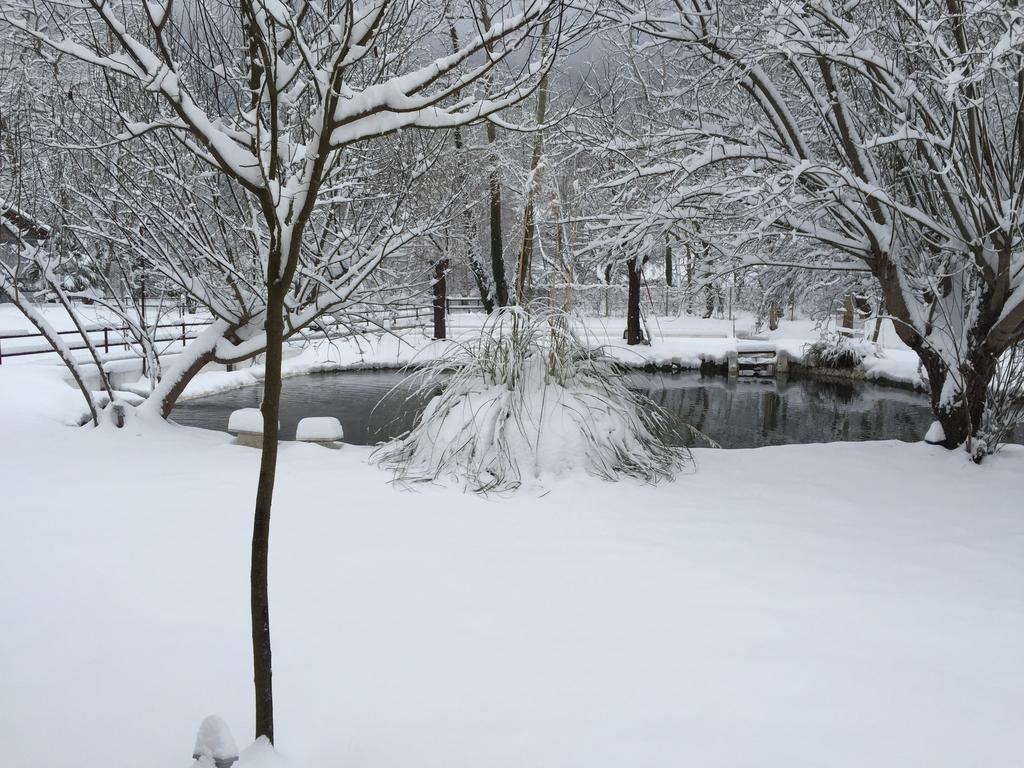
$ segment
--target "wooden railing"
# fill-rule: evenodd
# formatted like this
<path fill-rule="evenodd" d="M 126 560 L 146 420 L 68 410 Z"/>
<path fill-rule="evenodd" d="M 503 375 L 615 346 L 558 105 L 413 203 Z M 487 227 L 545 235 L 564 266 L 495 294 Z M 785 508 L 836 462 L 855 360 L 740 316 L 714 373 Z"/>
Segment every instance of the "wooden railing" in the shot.
<path fill-rule="evenodd" d="M 38 333 L 0 333 L 0 365 L 5 358 L 53 353 L 54 350 L 44 334 Z M 107 354 L 120 348 L 129 351 L 140 344 L 129 325 L 120 326 L 93 326 L 85 328 L 85 332 L 93 346 Z M 209 322 L 183 322 L 160 324 L 148 327 L 154 335 L 153 341 L 157 343 L 176 342 L 180 340 L 183 346 L 196 337 L 197 329 L 206 327 Z M 57 331 L 58 336 L 73 336 L 78 338 L 79 343 L 70 342 L 67 347 L 73 351 L 83 350 L 89 347 L 78 330 Z M 38 348 L 23 349 L 21 344 L 4 349 L 4 341 L 38 339 L 43 341 L 44 345 Z"/>
<path fill-rule="evenodd" d="M 348 314 L 348 323 L 328 322 L 314 326 L 313 335 L 338 336 L 409 329 L 429 325 L 432 320 L 432 307 L 408 306 L 362 313 Z M 54 349 L 42 333 L 0 333 L 0 364 L 7 358 L 54 353 Z M 105 354 L 121 349 L 130 351 L 139 346 L 139 342 L 128 325 L 112 326 L 88 326 L 85 331 L 94 347 Z M 208 325 L 208 321 L 192 322 L 183 321 L 176 323 L 167 323 L 148 327 L 155 343 L 180 342 L 183 347 Z M 74 352 L 89 348 L 76 329 L 56 332 L 62 337 L 71 336 L 76 338 L 69 341 L 68 348 Z M 41 344 L 28 349 L 22 348 L 26 340 L 39 340 Z M 11 340 L 19 340 L 18 345 L 10 345 Z M 4 348 L 5 340 L 9 344 Z"/>
<path fill-rule="evenodd" d="M 480 312 L 484 311 L 483 302 L 479 297 L 451 296 L 446 299 L 447 313 L 451 314 L 455 312 Z"/>

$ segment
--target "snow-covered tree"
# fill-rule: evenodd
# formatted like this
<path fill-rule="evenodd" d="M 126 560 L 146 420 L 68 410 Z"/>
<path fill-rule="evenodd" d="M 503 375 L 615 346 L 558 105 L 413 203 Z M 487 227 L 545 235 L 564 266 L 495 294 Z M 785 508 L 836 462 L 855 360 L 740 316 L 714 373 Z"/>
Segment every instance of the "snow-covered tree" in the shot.
<path fill-rule="evenodd" d="M 930 381 L 933 407 L 947 448 L 963 444 L 981 424 L 987 386 L 1001 354 L 1024 334 L 1024 234 L 1024 13 L 1001 0 L 977 3 L 900 0 L 773 0 L 762 10 L 751 5 L 695 0 L 652 2 L 616 2 L 607 15 L 638 33 L 641 47 L 668 47 L 694 71 L 687 119 L 662 130 L 659 151 L 633 169 L 637 175 L 670 178 L 676 204 L 729 206 L 731 213 L 746 220 L 749 241 L 789 239 L 814 245 L 795 249 L 808 266 L 870 271 L 876 280 L 900 338 L 918 353 Z"/>
<path fill-rule="evenodd" d="M 362 146 L 409 128 L 444 129 L 484 120 L 528 96 L 549 67 L 557 45 L 542 43 L 540 29 L 551 22 L 555 38 L 560 34 L 559 0 L 529 0 L 492 7 L 484 24 L 472 4 L 379 0 L 326 2 L 247 0 L 224 4 L 90 0 L 83 2 L 5 2 L 0 18 L 49 55 L 72 58 L 102 73 L 112 84 L 105 95 L 123 123 L 123 142 L 152 134 L 184 148 L 191 157 L 210 168 L 238 199 L 245 216 L 244 236 L 251 244 L 257 279 L 225 267 L 230 287 L 247 311 L 241 314 L 226 308 L 166 373 L 153 400 L 160 411 L 165 396 L 210 359 L 237 360 L 264 351 L 266 372 L 263 408 L 265 429 L 253 533 L 252 602 L 257 734 L 273 739 L 273 710 L 266 574 L 270 515 L 275 475 L 283 342 L 288 334 L 344 303 L 399 242 L 419 234 L 417 222 L 360 232 L 355 238 L 330 236 L 332 209 L 344 204 L 350 175 Z M 452 23 L 471 29 L 455 52 L 444 43 Z M 137 113 L 137 99 L 124 103 L 119 93 L 150 94 L 149 108 Z M 415 157 L 398 161 L 414 168 L 426 159 Z"/>

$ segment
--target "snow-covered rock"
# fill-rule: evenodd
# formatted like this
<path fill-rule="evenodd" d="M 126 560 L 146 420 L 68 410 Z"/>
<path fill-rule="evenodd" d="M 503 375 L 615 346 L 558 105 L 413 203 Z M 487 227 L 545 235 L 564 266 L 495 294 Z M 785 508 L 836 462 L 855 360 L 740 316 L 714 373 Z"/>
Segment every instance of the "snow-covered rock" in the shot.
<path fill-rule="evenodd" d="M 334 417 L 308 417 L 300 420 L 297 426 L 296 439 L 300 441 L 317 442 L 333 442 L 342 440 L 344 436 L 343 428 L 339 420 Z"/>
<path fill-rule="evenodd" d="M 233 411 L 229 418 L 228 431 L 233 434 L 245 433 L 254 434 L 263 434 L 263 416 L 261 412 L 258 408 L 244 408 Z"/>
<path fill-rule="evenodd" d="M 939 421 L 933 421 L 926 434 L 924 440 L 930 444 L 939 444 L 945 441 L 946 437 L 943 427 Z"/>

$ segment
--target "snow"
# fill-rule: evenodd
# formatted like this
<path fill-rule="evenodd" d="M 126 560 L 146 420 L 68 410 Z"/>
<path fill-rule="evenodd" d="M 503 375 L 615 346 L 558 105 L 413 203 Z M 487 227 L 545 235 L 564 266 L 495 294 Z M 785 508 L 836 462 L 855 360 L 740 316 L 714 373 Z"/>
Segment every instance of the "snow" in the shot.
<path fill-rule="evenodd" d="M 233 411 L 230 415 L 228 426 L 228 432 L 234 434 L 243 433 L 262 434 L 264 425 L 262 412 L 257 408 L 244 408 Z"/>
<path fill-rule="evenodd" d="M 300 441 L 339 441 L 343 439 L 344 435 L 343 427 L 338 419 L 334 417 L 305 417 L 298 422 L 296 433 L 296 439 Z"/>
<path fill-rule="evenodd" d="M 14 414 L 31 421 L 38 419 L 52 420 L 68 425 L 78 425 L 89 413 L 81 394 L 62 378 L 62 370 L 53 366 L 17 366 L 4 364 L 0 369 L 0 452 L 11 447 L 2 416 L 10 417 Z M 0 462 L 0 474 L 5 469 Z"/>
<path fill-rule="evenodd" d="M 965 455 L 922 444 L 883 442 L 695 452 L 698 470 L 670 484 L 608 483 L 577 473 L 550 478 L 511 497 L 481 498 L 447 486 L 405 492 L 367 462 L 368 448 L 332 452 L 298 442 L 281 444 L 270 557 L 277 751 L 260 743 L 244 751 L 238 768 L 347 765 L 375 767 L 674 766 L 945 768 L 1016 763 L 1024 698 L 1024 596 L 1021 591 L 1024 525 L 1019 506 L 1024 450 L 1013 445 L 976 467 Z M 253 713 L 248 606 L 249 543 L 259 454 L 233 445 L 229 436 L 133 418 L 125 429 L 65 427 L 65 403 L 49 365 L 0 367 L 0 597 L 5 623 L 0 638 L 0 726 L 6 766 L 177 768 L 186 763 L 198 721 L 215 710 L 245 744 L 252 738 Z"/>
<path fill-rule="evenodd" d="M 924 438 L 925 442 L 932 444 L 939 444 L 946 440 L 944 429 L 939 421 L 933 421 L 930 426 Z"/>
<path fill-rule="evenodd" d="M 193 755 L 194 759 L 205 756 L 217 759 L 238 758 L 238 749 L 228 726 L 223 719 L 215 715 L 210 715 L 203 719 L 197 734 Z"/>
<path fill-rule="evenodd" d="M 265 737 L 261 737 L 243 751 L 237 764 L 237 768 L 285 768 L 289 764 Z"/>

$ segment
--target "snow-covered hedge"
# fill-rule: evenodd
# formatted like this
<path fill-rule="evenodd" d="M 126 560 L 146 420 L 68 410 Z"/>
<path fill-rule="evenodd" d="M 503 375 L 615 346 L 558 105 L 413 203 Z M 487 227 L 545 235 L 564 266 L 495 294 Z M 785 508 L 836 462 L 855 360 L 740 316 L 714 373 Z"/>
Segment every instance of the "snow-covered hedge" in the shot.
<path fill-rule="evenodd" d="M 688 451 L 665 441 L 670 427 L 662 409 L 625 385 L 620 364 L 600 350 L 579 340 L 565 314 L 507 309 L 495 314 L 470 342 L 455 345 L 450 353 L 421 373 L 424 387 L 436 387 L 441 373 L 447 374 L 440 393 L 431 400 L 415 428 L 407 436 L 381 446 L 374 454 L 375 461 L 393 470 L 400 481 L 428 481 L 449 475 L 476 492 L 517 488 L 524 476 L 561 473 L 578 468 L 609 480 L 630 476 L 653 482 L 669 479 L 693 463 Z"/>

